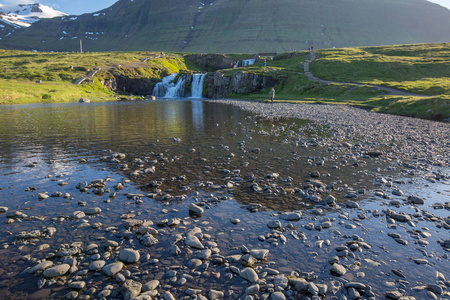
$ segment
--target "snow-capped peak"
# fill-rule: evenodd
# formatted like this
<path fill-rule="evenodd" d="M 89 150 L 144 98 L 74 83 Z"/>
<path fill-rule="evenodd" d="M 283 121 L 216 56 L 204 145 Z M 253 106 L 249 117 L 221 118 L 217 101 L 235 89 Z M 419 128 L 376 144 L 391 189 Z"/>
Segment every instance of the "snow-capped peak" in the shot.
<path fill-rule="evenodd" d="M 43 18 L 51 18 L 68 15 L 48 6 L 38 3 L 28 4 L 6 5 L 0 4 L 0 20 L 6 23 L 15 27 L 29 27 L 33 23 Z"/>

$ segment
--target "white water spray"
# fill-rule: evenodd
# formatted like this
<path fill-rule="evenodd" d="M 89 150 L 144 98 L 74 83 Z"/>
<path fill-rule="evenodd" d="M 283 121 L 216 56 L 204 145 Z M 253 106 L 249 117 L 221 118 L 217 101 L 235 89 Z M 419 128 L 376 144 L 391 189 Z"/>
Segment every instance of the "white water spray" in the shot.
<path fill-rule="evenodd" d="M 185 90 L 185 76 L 180 76 L 175 84 L 174 81 L 178 74 L 175 73 L 163 78 L 161 82 L 156 84 L 153 90 L 152 95 L 157 97 L 168 98 L 179 98 L 184 96 Z"/>
<path fill-rule="evenodd" d="M 193 74 L 191 90 L 192 90 L 192 93 L 191 98 L 202 98 L 203 88 L 203 84 L 206 74 Z"/>

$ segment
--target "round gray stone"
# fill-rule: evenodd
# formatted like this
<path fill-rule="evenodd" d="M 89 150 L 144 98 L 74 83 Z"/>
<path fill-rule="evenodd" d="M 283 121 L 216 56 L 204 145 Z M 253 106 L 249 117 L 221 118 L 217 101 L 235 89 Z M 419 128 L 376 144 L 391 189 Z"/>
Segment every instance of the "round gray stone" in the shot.
<path fill-rule="evenodd" d="M 60 264 L 62 265 L 58 265 L 45 270 L 43 274 L 46 278 L 50 278 L 64 275 L 67 273 L 70 268 L 70 265 L 66 264 Z"/>

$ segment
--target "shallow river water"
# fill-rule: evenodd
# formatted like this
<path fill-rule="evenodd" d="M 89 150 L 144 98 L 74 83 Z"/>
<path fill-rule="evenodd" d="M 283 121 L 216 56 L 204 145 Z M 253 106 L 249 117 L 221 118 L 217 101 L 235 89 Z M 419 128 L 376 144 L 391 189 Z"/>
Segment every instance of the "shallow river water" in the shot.
<path fill-rule="evenodd" d="M 363 149 L 364 145 L 353 147 L 333 141 L 332 128 L 305 120 L 279 118 L 265 119 L 231 105 L 197 100 L 162 100 L 153 102 L 134 102 L 0 106 L 0 206 L 8 208 L 8 212 L 0 214 L 0 299 L 91 298 L 119 299 L 126 296 L 121 287 L 125 278 L 144 284 L 152 280 L 160 281 L 152 298 L 170 299 L 167 292 L 177 299 L 195 299 L 191 294 L 214 299 L 211 290 L 222 292 L 225 299 L 266 299 L 279 290 L 290 299 L 354 297 L 349 282 L 360 282 L 365 288 L 358 287 L 361 297 L 379 299 L 392 290 L 424 300 L 430 292 L 442 298 L 449 298 L 450 263 L 447 250 L 438 243 L 450 238 L 449 230 L 442 226 L 449 214 L 448 206 L 432 208 L 434 204 L 449 202 L 448 168 L 438 168 L 443 180 L 432 182 L 401 169 L 392 158 L 386 159 Z M 90 267 L 92 261 L 117 262 L 120 250 L 130 248 L 140 251 L 140 261 L 127 264 L 120 272 L 124 277 L 109 276 Z M 76 249 L 70 271 L 59 277 L 44 277 L 41 271 L 32 274 L 27 271 L 46 258 L 55 265 L 67 262 L 67 257 L 58 253 L 68 249 Z M 142 245 L 132 220 L 151 220 L 158 231 L 156 244 L 150 247 Z M 200 227 L 202 233 L 197 235 L 205 248 L 211 249 L 212 257 L 203 258 L 200 249 L 186 245 L 183 240 L 189 230 Z M 288 278 L 304 278 L 309 283 L 329 285 L 328 291 L 318 294 L 312 286 L 304 290 L 282 282 Z M 267 258 L 245 263 L 247 249 L 266 249 L 271 252 Z M 398 222 L 382 213 L 386 208 L 416 216 L 409 222 Z M 331 273 L 329 259 L 336 256 L 347 272 L 339 277 Z M 238 274 L 248 265 L 258 272 L 259 281 L 251 283 Z M 408 195 L 422 195 L 426 202 L 420 207 L 407 203 Z M 281 213 L 301 212 L 301 220 L 280 219 Z M 202 216 L 194 216 L 188 211 L 192 202 L 204 210 Z M 76 211 L 101 210 L 79 218 L 73 217 Z M 322 201 L 330 194 L 337 200 L 329 206 Z M 70 287 L 71 282 L 86 282 L 82 289 Z M 350 247 L 347 255 L 335 249 L 344 245 Z M 396 242 L 388 233 L 400 234 L 402 242 Z M 400 186 L 403 195 L 392 194 L 393 188 Z M 118 247 L 107 248 L 108 241 L 118 242 Z M 351 198 L 360 208 L 345 204 Z M 47 193 L 48 198 L 39 200 L 38 193 Z M 274 221 L 280 222 L 280 227 L 267 226 Z M 400 270 L 404 277 L 397 276 L 392 270 Z M 94 187 L 94 180 L 101 180 L 102 185 Z M 90 244 L 95 244 L 94 251 L 86 250 Z M 247 289 L 257 283 L 258 291 Z M 173 242 L 177 233 L 184 238 Z M 56 229 L 54 233 L 48 234 L 49 227 Z M 414 259 L 427 259 L 417 264 Z M 331 285 L 339 288 L 332 293 Z M 16 211 L 26 215 L 11 215 Z M 25 234 L 37 230 L 39 234 Z"/>

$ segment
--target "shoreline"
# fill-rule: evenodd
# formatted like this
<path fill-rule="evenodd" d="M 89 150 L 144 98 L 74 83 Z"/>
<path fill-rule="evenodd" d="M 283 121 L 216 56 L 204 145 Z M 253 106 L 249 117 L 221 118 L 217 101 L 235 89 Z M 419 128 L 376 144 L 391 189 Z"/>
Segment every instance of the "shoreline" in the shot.
<path fill-rule="evenodd" d="M 44 298 L 185 299 L 344 299 L 418 299 L 450 296 L 450 241 L 446 242 L 450 226 L 448 198 L 450 181 L 450 125 L 426 120 L 373 113 L 358 108 L 327 105 L 270 104 L 231 100 L 207 101 L 233 105 L 252 113 L 237 119 L 214 120 L 213 131 L 193 143 L 176 138 L 153 141 L 138 151 L 119 153 L 114 149 L 101 152 L 88 151 L 89 158 L 65 162 L 70 168 L 63 174 L 50 169 L 55 162 L 43 161 L 17 170 L 17 176 L 22 172 L 31 174 L 33 180 L 0 187 L 0 198 L 26 194 L 26 202 L 14 204 L 2 216 L 2 230 L 11 233 L 2 235 L 2 255 L 6 258 L 3 264 L 13 278 L 29 282 L 29 286 L 39 287 L 32 296 Z M 36 207 L 53 205 L 64 213 L 44 211 L 39 215 Z M 298 209 L 283 209 L 283 201 L 288 201 Z M 292 118 L 312 120 L 301 124 Z M 264 208 L 265 203 L 274 204 L 274 208 Z M 53 196 L 56 189 L 62 194 Z"/>

